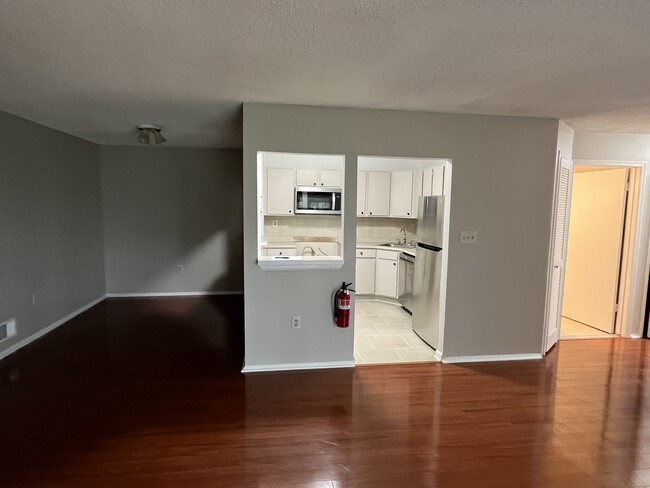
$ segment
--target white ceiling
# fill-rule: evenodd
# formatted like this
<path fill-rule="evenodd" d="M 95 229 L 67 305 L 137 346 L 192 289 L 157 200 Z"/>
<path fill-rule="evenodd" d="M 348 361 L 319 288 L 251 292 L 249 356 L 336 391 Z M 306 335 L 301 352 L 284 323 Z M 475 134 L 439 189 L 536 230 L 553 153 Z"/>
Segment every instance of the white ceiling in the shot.
<path fill-rule="evenodd" d="M 241 102 L 250 101 L 565 118 L 576 129 L 650 133 L 650 0 L 212 0 L 0 0 L 0 109 L 98 143 L 135 144 L 134 126 L 139 123 L 160 124 L 170 145 L 236 147 L 241 145 Z"/>

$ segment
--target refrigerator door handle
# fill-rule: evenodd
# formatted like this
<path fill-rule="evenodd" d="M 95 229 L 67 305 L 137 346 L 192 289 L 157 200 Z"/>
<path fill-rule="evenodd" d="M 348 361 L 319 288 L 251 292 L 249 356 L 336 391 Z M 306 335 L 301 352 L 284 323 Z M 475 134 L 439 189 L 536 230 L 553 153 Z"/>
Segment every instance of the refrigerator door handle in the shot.
<path fill-rule="evenodd" d="M 442 248 L 437 246 L 432 245 L 420 242 L 418 242 L 417 245 L 419 247 L 436 252 L 442 251 Z"/>

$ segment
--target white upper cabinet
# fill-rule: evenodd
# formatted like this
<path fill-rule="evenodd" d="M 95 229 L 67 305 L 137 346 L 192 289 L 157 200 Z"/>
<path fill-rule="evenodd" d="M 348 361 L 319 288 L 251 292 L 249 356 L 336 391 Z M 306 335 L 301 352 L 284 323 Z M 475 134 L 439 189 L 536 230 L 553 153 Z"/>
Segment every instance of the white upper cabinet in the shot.
<path fill-rule="evenodd" d="M 390 216 L 390 199 L 391 177 L 391 173 L 386 171 L 367 171 L 366 204 L 367 216 Z"/>
<path fill-rule="evenodd" d="M 425 169 L 423 172 L 423 196 L 443 195 L 444 179 L 444 167 L 440 166 Z"/>
<path fill-rule="evenodd" d="M 283 168 L 268 168 L 266 174 L 265 197 L 265 215 L 293 215 L 294 203 L 294 170 Z"/>
<path fill-rule="evenodd" d="M 296 169 L 296 186 L 318 186 L 318 170 L 312 169 Z"/>
<path fill-rule="evenodd" d="M 402 171 L 400 172 L 391 172 L 390 197 L 390 215 L 396 217 L 411 218 L 413 215 L 412 207 L 413 203 L 413 171 Z"/>
<path fill-rule="evenodd" d="M 341 187 L 341 170 L 327 170 L 305 169 L 296 169 L 296 186 L 318 186 Z"/>
<path fill-rule="evenodd" d="M 357 216 L 366 216 L 367 214 L 366 206 L 367 190 L 367 172 L 363 171 L 359 171 L 357 175 Z"/>
<path fill-rule="evenodd" d="M 419 206 L 419 199 L 423 194 L 423 171 L 415 171 L 413 175 L 413 189 L 412 212 L 412 218 L 416 218 L 419 216 L 417 214 Z"/>
<path fill-rule="evenodd" d="M 341 187 L 341 170 L 320 170 L 320 185 L 328 187 Z"/>

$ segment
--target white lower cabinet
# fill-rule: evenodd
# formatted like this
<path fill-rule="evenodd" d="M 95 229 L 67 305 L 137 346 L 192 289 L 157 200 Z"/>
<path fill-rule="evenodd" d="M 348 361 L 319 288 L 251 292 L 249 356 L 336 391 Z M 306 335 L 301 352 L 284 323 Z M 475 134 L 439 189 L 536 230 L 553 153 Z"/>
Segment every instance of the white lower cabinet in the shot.
<path fill-rule="evenodd" d="M 270 257 L 279 256 L 296 256 L 296 251 L 295 247 L 286 247 L 280 248 L 277 247 L 273 248 L 265 248 L 265 255 Z"/>
<path fill-rule="evenodd" d="M 375 294 L 375 259 L 376 251 L 373 249 L 367 249 L 357 249 L 356 256 L 356 282 L 354 288 L 357 294 Z"/>
<path fill-rule="evenodd" d="M 375 278 L 375 294 L 381 296 L 397 299 L 398 295 L 398 266 L 399 252 L 385 251 L 377 251 Z"/>

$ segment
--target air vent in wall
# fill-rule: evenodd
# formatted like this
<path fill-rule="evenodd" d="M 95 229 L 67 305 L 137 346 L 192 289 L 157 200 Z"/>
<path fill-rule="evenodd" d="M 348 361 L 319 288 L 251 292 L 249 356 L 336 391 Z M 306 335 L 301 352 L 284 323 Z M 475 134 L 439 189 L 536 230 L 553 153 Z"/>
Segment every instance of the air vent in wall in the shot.
<path fill-rule="evenodd" d="M 8 321 L 0 324 L 0 341 L 7 339 L 16 335 L 16 319 L 11 319 Z"/>

